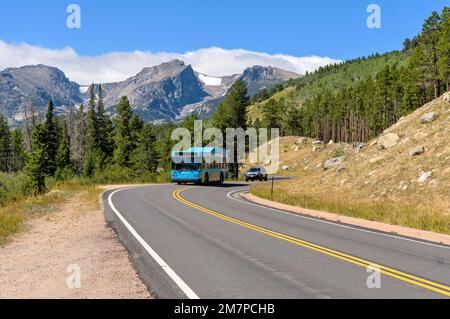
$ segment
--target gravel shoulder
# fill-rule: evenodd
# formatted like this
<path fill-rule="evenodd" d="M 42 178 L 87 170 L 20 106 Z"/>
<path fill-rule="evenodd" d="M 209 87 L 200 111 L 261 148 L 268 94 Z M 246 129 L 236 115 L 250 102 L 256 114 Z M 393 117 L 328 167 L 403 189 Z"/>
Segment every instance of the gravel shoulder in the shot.
<path fill-rule="evenodd" d="M 70 198 L 57 212 L 30 221 L 25 232 L 20 234 L 4 247 L 0 248 L 0 298 L 61 299 L 113 299 L 120 298 L 143 299 L 151 298 L 150 294 L 145 286 L 139 279 L 128 258 L 128 254 L 117 238 L 113 230 L 106 225 L 101 204 L 85 193 L 79 193 Z M 80 288 L 68 287 L 66 280 L 75 278 L 79 268 Z M 102 187 L 102 189 L 112 189 L 117 187 Z M 68 280 L 73 283 L 77 282 Z"/>

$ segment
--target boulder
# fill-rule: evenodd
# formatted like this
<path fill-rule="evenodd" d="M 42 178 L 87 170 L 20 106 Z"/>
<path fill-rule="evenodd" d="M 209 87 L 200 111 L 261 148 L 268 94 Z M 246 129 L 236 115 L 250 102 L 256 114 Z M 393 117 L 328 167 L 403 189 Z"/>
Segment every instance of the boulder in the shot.
<path fill-rule="evenodd" d="M 432 172 L 430 171 L 428 172 L 422 172 L 421 175 L 418 180 L 419 183 L 422 184 L 426 182 L 427 182 L 428 179 L 432 176 Z"/>
<path fill-rule="evenodd" d="M 361 143 L 358 143 L 355 147 L 355 152 L 357 153 L 362 152 L 360 151 L 368 145 L 365 143 L 359 142 Z"/>
<path fill-rule="evenodd" d="M 425 147 L 421 146 L 420 146 L 409 150 L 409 155 L 412 157 L 420 155 L 424 153 L 425 151 Z"/>
<path fill-rule="evenodd" d="M 447 92 L 444 96 L 444 101 L 448 103 L 450 103 L 450 92 Z"/>
<path fill-rule="evenodd" d="M 299 145 L 305 145 L 307 142 L 307 138 L 301 137 L 303 138 L 299 138 L 296 143 Z"/>
<path fill-rule="evenodd" d="M 335 144 L 333 140 L 330 140 L 328 144 L 330 145 L 334 145 Z"/>
<path fill-rule="evenodd" d="M 434 112 L 431 112 L 424 115 L 420 118 L 421 123 L 424 124 L 433 122 L 439 117 L 438 113 Z"/>
<path fill-rule="evenodd" d="M 384 135 L 383 135 L 378 139 L 377 143 L 380 149 L 389 149 L 397 145 L 400 140 L 400 138 L 397 134 L 393 133 L 389 133 Z"/>
<path fill-rule="evenodd" d="M 323 145 L 324 143 L 325 142 L 318 140 L 316 140 L 311 143 L 314 145 Z"/>
<path fill-rule="evenodd" d="M 324 165 L 324 169 L 327 170 L 337 166 L 343 163 L 345 159 L 345 156 L 340 156 L 326 161 Z"/>
<path fill-rule="evenodd" d="M 289 170 L 289 166 L 285 165 L 281 167 L 283 168 L 282 169 L 286 171 L 287 170 Z"/>

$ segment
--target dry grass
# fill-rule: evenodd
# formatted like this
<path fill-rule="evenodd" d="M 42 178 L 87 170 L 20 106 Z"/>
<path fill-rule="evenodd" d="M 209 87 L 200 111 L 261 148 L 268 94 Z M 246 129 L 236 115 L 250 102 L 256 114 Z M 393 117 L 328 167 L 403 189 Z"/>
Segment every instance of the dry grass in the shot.
<path fill-rule="evenodd" d="M 99 205 L 98 201 L 98 197 L 101 191 L 92 186 L 79 184 L 74 182 L 57 185 L 55 189 L 43 196 L 23 197 L 4 207 L 0 207 L 0 246 L 1 246 L 7 243 L 11 236 L 21 231 L 25 228 L 26 222 L 33 218 L 54 212 L 59 208 L 72 196 L 83 191 L 83 196 L 86 200 L 94 202 Z"/>
<path fill-rule="evenodd" d="M 298 137 L 289 137 L 281 139 L 281 166 L 288 165 L 290 170 L 279 173 L 298 177 L 296 180 L 277 184 L 274 200 L 293 205 L 377 221 L 449 234 L 450 228 L 450 105 L 442 97 L 417 110 L 386 131 L 400 135 L 400 142 L 391 149 L 380 150 L 375 140 L 359 153 L 354 152 L 352 146 L 347 144 L 323 145 L 313 150 L 312 140 L 308 138 L 305 144 L 301 144 Z M 325 171 L 322 166 L 326 160 L 345 154 L 346 159 L 342 165 Z M 435 122 L 428 124 L 420 124 L 420 117 L 427 112 L 437 112 L 440 116 Z M 417 146 L 424 146 L 426 150 L 424 154 L 414 157 L 409 157 L 409 150 Z M 270 199 L 270 195 L 266 187 L 252 189 L 255 195 Z M 431 171 L 433 175 L 426 183 L 418 183 L 419 176 L 424 172 Z M 345 172 L 337 173 L 338 168 L 346 168 Z"/>
<path fill-rule="evenodd" d="M 331 195 L 327 193 L 311 193 L 306 188 L 303 192 L 296 189 L 292 189 L 290 184 L 286 184 L 277 185 L 272 199 L 271 195 L 271 191 L 269 186 L 257 186 L 252 189 L 252 194 L 259 197 L 283 203 L 289 205 L 335 213 L 347 216 L 361 218 L 373 221 L 431 231 L 447 234 L 450 234 L 450 217 L 442 214 L 438 209 L 424 205 L 419 202 L 395 201 L 357 200 L 341 192 L 336 193 Z"/>

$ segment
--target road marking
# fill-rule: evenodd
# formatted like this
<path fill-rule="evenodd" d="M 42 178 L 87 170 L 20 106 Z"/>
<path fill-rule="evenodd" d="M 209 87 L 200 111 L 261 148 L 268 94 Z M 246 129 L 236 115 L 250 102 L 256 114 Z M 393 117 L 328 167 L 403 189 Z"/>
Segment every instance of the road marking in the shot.
<path fill-rule="evenodd" d="M 110 206 L 113 211 L 122 222 L 129 231 L 148 253 L 158 264 L 174 282 L 183 292 L 189 299 L 200 299 L 198 295 L 178 276 L 175 272 L 156 252 L 137 232 L 128 222 L 116 208 L 112 201 L 112 197 L 117 193 L 126 189 L 120 189 L 111 193 L 108 198 L 108 202 Z"/>
<path fill-rule="evenodd" d="M 445 285 L 400 271 L 375 263 L 335 250 L 309 242 L 280 233 L 227 216 L 220 213 L 201 206 L 182 198 L 181 193 L 191 188 L 177 189 L 173 193 L 173 197 L 179 201 L 191 207 L 218 218 L 241 226 L 267 235 L 275 238 L 280 239 L 305 248 L 309 249 L 364 268 L 375 269 L 388 276 L 423 288 L 446 296 L 450 297 L 450 287 Z"/>
<path fill-rule="evenodd" d="M 242 190 L 235 190 L 227 193 L 227 197 L 235 201 L 262 208 L 278 212 L 295 217 L 313 221 L 331 225 L 336 226 L 343 228 L 350 229 L 381 236 L 398 239 L 402 240 L 421 244 L 435 247 L 450 250 L 450 246 L 441 245 L 419 240 L 393 235 L 361 228 L 343 224 L 336 222 L 328 221 L 317 218 L 305 216 L 300 214 L 290 212 L 266 206 L 238 199 L 232 196 L 236 193 L 244 191 Z M 250 188 L 246 188 L 246 190 Z"/>

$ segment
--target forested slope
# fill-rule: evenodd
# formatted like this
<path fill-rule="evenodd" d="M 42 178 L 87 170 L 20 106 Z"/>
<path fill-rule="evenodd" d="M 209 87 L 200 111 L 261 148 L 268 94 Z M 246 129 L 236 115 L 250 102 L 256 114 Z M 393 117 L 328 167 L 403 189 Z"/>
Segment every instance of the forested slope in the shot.
<path fill-rule="evenodd" d="M 249 107 L 249 123 L 257 127 L 281 128 L 282 135 L 300 135 L 312 137 L 325 141 L 344 142 L 366 141 L 378 135 L 401 118 L 430 101 L 449 89 L 450 73 L 450 8 L 445 7 L 441 13 L 434 12 L 423 24 L 422 32 L 412 40 L 405 39 L 403 50 L 354 60 L 321 68 L 313 73 L 289 82 L 290 87 L 261 103 Z"/>

